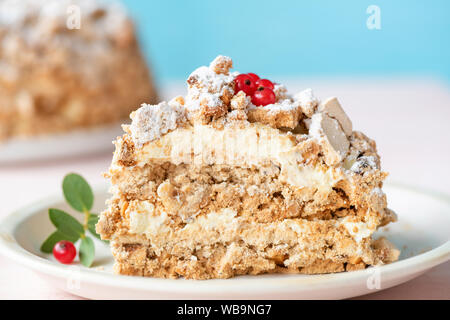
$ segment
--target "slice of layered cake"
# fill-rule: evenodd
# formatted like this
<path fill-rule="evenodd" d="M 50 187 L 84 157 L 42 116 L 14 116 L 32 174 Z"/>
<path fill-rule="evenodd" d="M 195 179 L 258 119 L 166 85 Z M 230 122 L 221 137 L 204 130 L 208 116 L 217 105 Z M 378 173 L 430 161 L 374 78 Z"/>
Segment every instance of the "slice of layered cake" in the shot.
<path fill-rule="evenodd" d="M 251 74 L 231 73 L 232 63 L 230 58 L 219 56 L 207 67 L 201 67 L 188 76 L 188 95 L 155 105 L 144 105 L 131 114 L 132 124 L 123 127 L 126 133 L 115 141 L 116 151 L 107 176 L 111 179 L 113 196 L 108 202 L 108 209 L 102 213 L 97 229 L 103 239 L 110 240 L 115 261 L 115 273 L 170 278 L 182 277 L 192 279 L 228 278 L 236 275 L 270 273 L 329 273 L 355 270 L 396 261 L 400 252 L 384 238 L 373 240 L 372 235 L 378 228 L 396 220 L 396 215 L 386 207 L 386 197 L 381 188 L 387 174 L 381 170 L 375 143 L 363 134 L 352 129 L 352 124 L 335 97 L 320 102 L 309 88 L 291 97 L 284 86 Z"/>

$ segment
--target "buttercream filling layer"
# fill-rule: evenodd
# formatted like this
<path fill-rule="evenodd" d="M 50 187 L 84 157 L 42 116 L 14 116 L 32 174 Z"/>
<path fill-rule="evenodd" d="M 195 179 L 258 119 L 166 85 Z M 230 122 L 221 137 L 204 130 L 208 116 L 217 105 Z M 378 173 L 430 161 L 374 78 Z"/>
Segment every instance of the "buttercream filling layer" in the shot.
<path fill-rule="evenodd" d="M 243 241 L 249 246 L 253 246 L 262 251 L 269 246 L 280 246 L 280 251 L 286 251 L 290 248 L 294 248 L 298 255 L 304 255 L 301 260 L 311 254 L 319 252 L 328 252 L 328 256 L 320 257 L 325 259 L 340 255 L 351 255 L 357 252 L 364 257 L 367 263 L 373 263 L 371 259 L 370 238 L 379 223 L 374 215 L 366 222 L 359 221 L 352 217 L 347 217 L 338 219 L 309 221 L 302 219 L 286 219 L 282 221 L 267 223 L 257 223 L 238 216 L 235 210 L 223 209 L 218 212 L 212 212 L 198 217 L 181 227 L 174 227 L 171 217 L 163 211 L 156 210 L 154 205 L 146 201 L 142 201 L 130 207 L 127 211 L 131 233 L 146 235 L 155 251 L 163 251 L 165 247 L 171 246 L 177 243 L 192 249 L 199 245 L 213 245 L 217 243 L 229 243 Z M 284 264 L 289 265 L 290 261 L 286 260 Z"/>
<path fill-rule="evenodd" d="M 147 143 L 136 155 L 137 164 L 142 166 L 152 161 L 168 161 L 176 165 L 182 163 L 203 166 L 215 164 L 223 164 L 244 167 L 260 166 L 272 162 L 280 167 L 280 180 L 300 188 L 307 187 L 313 187 L 323 191 L 330 190 L 340 179 L 343 175 L 336 169 L 331 167 L 327 168 L 311 164 L 305 164 L 299 147 L 294 137 L 287 133 L 281 135 L 279 130 L 255 123 L 241 128 L 226 126 L 219 130 L 209 125 L 203 125 L 199 124 L 185 128 L 180 128 L 165 135 L 158 140 Z"/>

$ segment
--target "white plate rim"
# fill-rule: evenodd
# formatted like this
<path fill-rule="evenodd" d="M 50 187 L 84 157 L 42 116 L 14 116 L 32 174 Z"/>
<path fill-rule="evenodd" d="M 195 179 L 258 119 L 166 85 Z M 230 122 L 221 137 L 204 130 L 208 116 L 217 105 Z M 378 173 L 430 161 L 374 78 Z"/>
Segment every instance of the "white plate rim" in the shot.
<path fill-rule="evenodd" d="M 81 268 L 83 282 L 102 285 L 107 284 L 113 287 L 140 290 L 149 290 L 170 293 L 168 292 L 187 293 L 194 291 L 199 294 L 212 293 L 225 289 L 229 292 L 235 291 L 250 293 L 258 292 L 263 289 L 269 290 L 273 293 L 294 291 L 298 292 L 310 290 L 313 285 L 315 289 L 326 288 L 338 288 L 348 281 L 365 280 L 373 271 L 369 268 L 351 272 L 317 275 L 298 275 L 290 275 L 286 277 L 279 275 L 273 278 L 266 278 L 261 281 L 265 275 L 260 276 L 238 277 L 240 281 L 230 281 L 230 279 L 197 280 L 148 278 L 109 274 L 90 269 Z M 62 195 L 52 195 L 30 204 L 8 215 L 0 221 L 0 253 L 5 257 L 45 275 L 61 278 L 67 278 L 73 270 L 73 266 L 68 266 L 55 263 L 29 252 L 14 239 L 14 232 L 21 222 L 37 212 L 52 206 L 52 204 L 63 201 Z M 450 239 L 443 244 L 426 252 L 389 264 L 378 267 L 380 272 L 387 280 L 395 278 L 401 275 L 415 274 L 425 271 L 450 259 Z M 408 191 L 417 192 L 433 197 L 440 201 L 445 201 L 450 206 L 450 196 L 419 187 L 411 187 L 396 183 L 388 183 L 391 187 L 408 189 Z M 105 192 L 105 188 L 94 188 L 94 193 Z"/>
<path fill-rule="evenodd" d="M 13 165 L 19 163 L 30 163 L 42 161 L 50 159 L 61 159 L 75 156 L 78 157 L 85 155 L 96 154 L 110 150 L 113 150 L 112 140 L 123 133 L 121 125 L 127 121 L 124 119 L 123 121 L 101 124 L 92 127 L 80 128 L 74 128 L 68 131 L 36 135 L 27 137 L 13 137 L 1 142 L 0 143 L 0 165 Z"/>

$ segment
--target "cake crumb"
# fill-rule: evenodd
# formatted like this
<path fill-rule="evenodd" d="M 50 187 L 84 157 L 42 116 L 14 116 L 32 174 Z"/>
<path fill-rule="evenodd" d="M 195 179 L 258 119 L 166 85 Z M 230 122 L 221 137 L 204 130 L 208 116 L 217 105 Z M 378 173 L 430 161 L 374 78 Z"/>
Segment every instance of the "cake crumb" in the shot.
<path fill-rule="evenodd" d="M 294 100 L 299 102 L 303 112 L 307 117 L 311 117 L 315 112 L 319 103 L 319 101 L 315 96 L 312 89 L 308 88 L 294 95 Z"/>
<path fill-rule="evenodd" d="M 183 106 L 175 100 L 173 100 L 168 103 L 164 101 L 156 105 L 142 104 L 141 108 L 131 114 L 132 123 L 129 127 L 133 140 L 137 147 L 140 148 L 146 143 L 157 139 L 166 133 L 177 128 L 178 124 L 185 121 L 185 110 Z"/>

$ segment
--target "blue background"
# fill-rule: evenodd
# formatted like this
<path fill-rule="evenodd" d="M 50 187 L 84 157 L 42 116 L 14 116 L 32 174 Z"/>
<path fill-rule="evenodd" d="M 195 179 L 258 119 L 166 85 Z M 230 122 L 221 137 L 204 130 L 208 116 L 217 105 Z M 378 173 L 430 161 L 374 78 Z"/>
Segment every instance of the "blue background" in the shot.
<path fill-rule="evenodd" d="M 235 68 L 243 72 L 253 71 L 268 76 L 325 76 L 372 75 L 376 76 L 411 75 L 436 76 L 450 81 L 450 1 L 363 0 L 347 1 L 318 0 L 314 1 L 279 0 L 275 1 L 257 0 L 232 0 L 150 1 L 122 0 L 130 13 L 136 20 L 143 48 L 160 83 L 176 79 L 185 79 L 190 72 L 197 67 L 209 63 L 218 53 L 233 57 Z M 381 30 L 369 30 L 366 26 L 366 21 L 369 16 L 366 12 L 367 7 L 374 4 L 381 8 Z"/>

